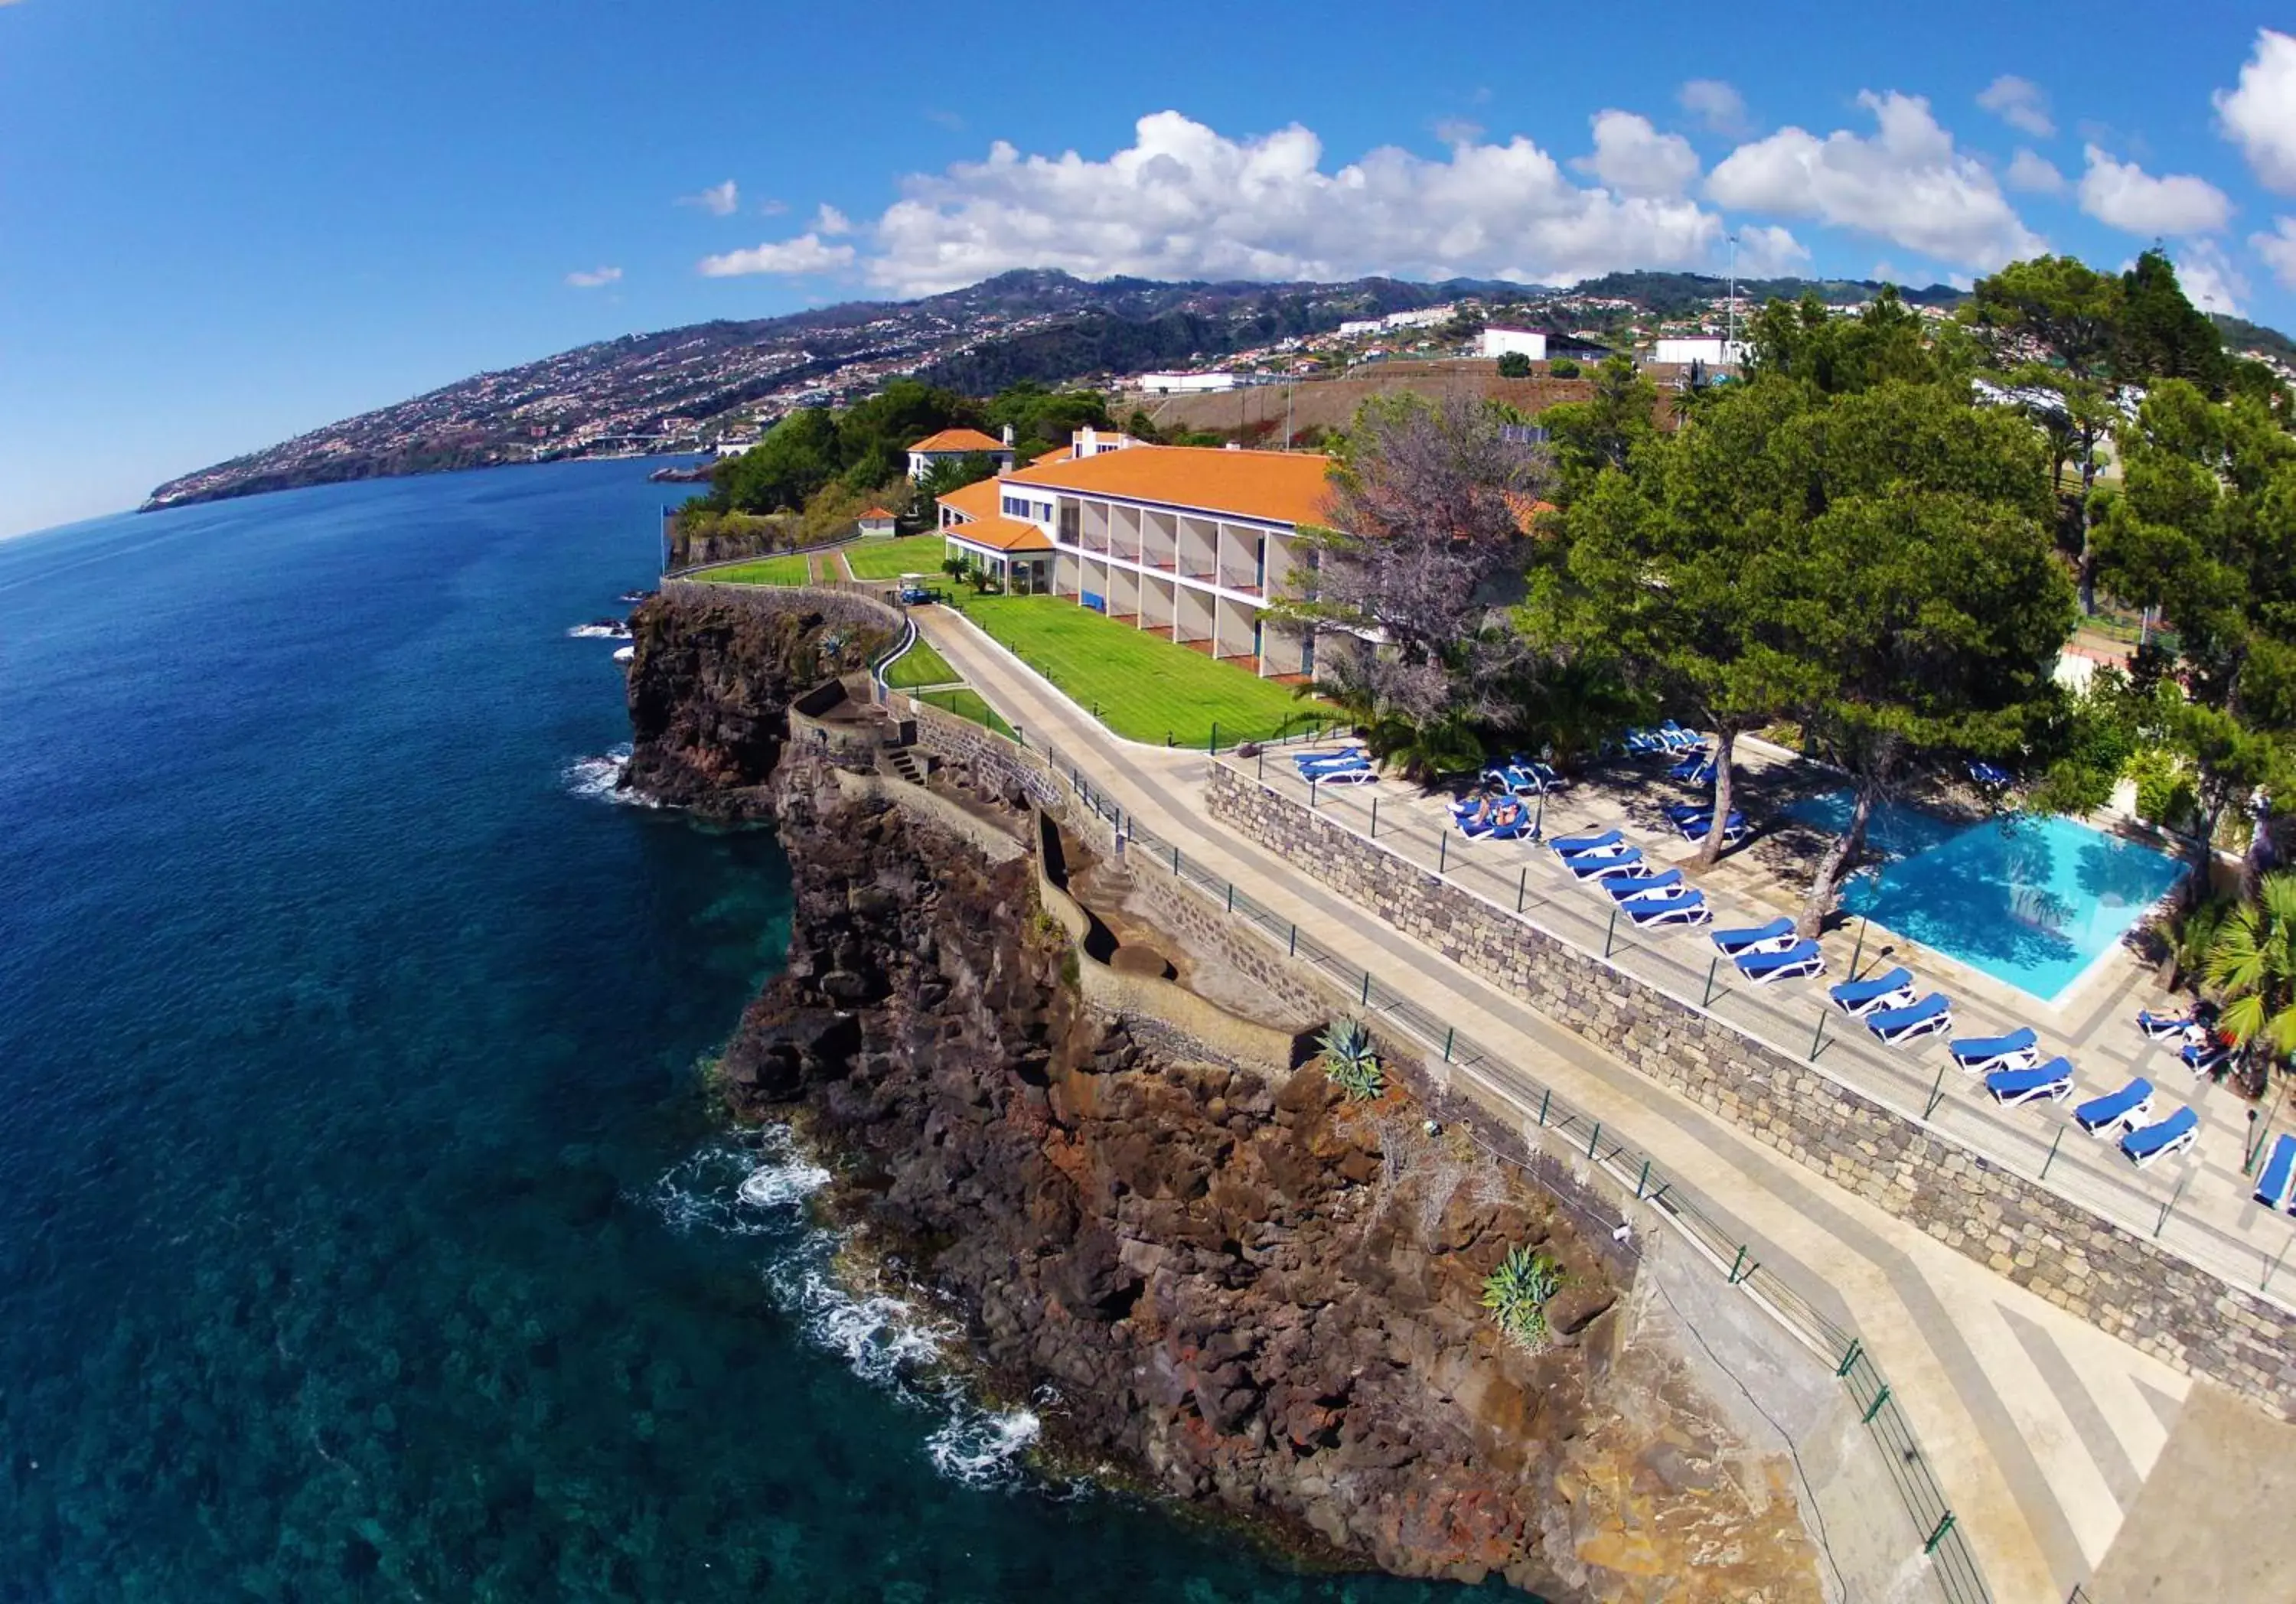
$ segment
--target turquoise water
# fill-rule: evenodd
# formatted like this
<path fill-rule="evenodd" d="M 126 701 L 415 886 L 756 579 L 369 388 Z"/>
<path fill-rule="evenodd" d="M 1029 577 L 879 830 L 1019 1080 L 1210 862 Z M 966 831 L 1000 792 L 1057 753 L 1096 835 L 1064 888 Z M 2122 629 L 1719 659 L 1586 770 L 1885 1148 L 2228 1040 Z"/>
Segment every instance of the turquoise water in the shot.
<path fill-rule="evenodd" d="M 1221 1535 L 1114 1498 L 1043 1490 L 1014 1469 L 1028 1417 L 972 1408 L 937 1377 L 933 1325 L 899 1305 L 842 1294 L 800 1199 L 817 1176 L 772 1142 L 741 1143 L 718 1128 L 691 1074 L 786 945 L 787 872 L 769 835 L 711 835 L 601 794 L 626 729 L 610 642 L 566 636 L 653 571 L 655 489 L 639 463 L 603 462 L 331 487 L 102 522 L 0 548 L 0 1600 L 1344 1599 L 1414 1604 L 1459 1591 L 1293 1576 Z"/>
<path fill-rule="evenodd" d="M 2046 1002 L 2054 1001 L 2181 879 L 2184 866 L 2169 855 L 2056 815 L 2006 814 L 1972 824 L 1957 824 L 1904 806 L 1878 806 L 1869 826 L 1869 839 L 1884 861 L 1856 876 L 1841 899 L 1845 908 Z M 1847 827 L 1853 798 L 1845 791 L 1805 800 L 1789 810 L 1794 816 L 1832 831 Z"/>

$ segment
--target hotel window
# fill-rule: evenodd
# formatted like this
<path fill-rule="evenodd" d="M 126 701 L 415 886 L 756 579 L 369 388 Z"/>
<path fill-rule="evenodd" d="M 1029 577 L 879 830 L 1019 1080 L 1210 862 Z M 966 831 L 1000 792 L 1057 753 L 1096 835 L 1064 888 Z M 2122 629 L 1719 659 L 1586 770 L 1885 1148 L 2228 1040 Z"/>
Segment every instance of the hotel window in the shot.
<path fill-rule="evenodd" d="M 1080 505 L 1077 502 L 1061 504 L 1059 511 L 1058 538 L 1065 544 L 1078 544 L 1080 539 Z"/>
<path fill-rule="evenodd" d="M 1002 511 L 1004 516 L 1025 519 L 1030 516 L 1030 505 L 1024 498 L 1005 495 L 1002 500 Z"/>

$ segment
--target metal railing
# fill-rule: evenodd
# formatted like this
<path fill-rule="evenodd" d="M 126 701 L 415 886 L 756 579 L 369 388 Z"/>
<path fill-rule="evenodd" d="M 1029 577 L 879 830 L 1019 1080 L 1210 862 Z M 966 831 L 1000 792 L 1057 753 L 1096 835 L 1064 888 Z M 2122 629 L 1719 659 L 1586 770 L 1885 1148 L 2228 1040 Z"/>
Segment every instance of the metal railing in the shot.
<path fill-rule="evenodd" d="M 1122 853 L 1161 868 L 1355 1000 L 1360 1013 L 1413 1040 L 1448 1076 L 1475 1080 L 1525 1111 L 1523 1136 L 1533 1155 L 1601 1174 L 1616 1188 L 1631 1225 L 1635 1209 L 1665 1221 L 1732 1286 L 1759 1305 L 1791 1338 L 1834 1369 L 1883 1460 L 1907 1513 L 1913 1541 L 1929 1560 L 1928 1573 L 1947 1604 L 1988 1604 L 1992 1596 L 1964 1534 L 1897 1399 L 1855 1330 L 1829 1318 L 1764 1263 L 1765 1250 L 1749 1233 L 1724 1223 L 1622 1132 L 1578 1107 L 1518 1064 L 1488 1052 L 1399 990 L 1342 957 L 1210 868 L 1146 829 L 1054 744 L 1029 741 L 1017 727 L 1013 737 L 1080 806 L 1111 827 Z M 1527 1166 L 1530 1177 L 1552 1191 L 1554 1183 Z"/>

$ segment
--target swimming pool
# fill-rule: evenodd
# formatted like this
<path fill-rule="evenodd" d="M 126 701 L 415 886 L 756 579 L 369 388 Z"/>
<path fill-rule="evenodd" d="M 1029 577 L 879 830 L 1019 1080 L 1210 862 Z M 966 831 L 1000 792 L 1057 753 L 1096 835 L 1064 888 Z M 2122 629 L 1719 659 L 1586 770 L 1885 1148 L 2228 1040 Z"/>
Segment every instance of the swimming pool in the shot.
<path fill-rule="evenodd" d="M 1955 823 L 1910 807 L 1888 804 L 1876 808 L 1868 839 L 1883 861 L 1861 871 L 1844 890 L 1842 907 L 2047 1002 L 2061 996 L 2183 877 L 2185 866 L 2172 857 L 2056 815 L 2009 814 L 1971 824 Z M 1846 790 L 1808 799 L 1788 809 L 1792 815 L 1823 829 L 1840 830 L 1849 819 L 1853 798 Z"/>

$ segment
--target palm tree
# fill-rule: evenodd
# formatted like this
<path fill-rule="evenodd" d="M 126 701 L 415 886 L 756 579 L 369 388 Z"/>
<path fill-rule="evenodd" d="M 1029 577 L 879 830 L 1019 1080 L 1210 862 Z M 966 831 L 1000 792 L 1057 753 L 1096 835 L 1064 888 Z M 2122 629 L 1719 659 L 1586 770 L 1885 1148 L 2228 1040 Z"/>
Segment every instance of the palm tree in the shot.
<path fill-rule="evenodd" d="M 2261 1052 L 2267 1061 L 2287 1065 L 2296 1055 L 2296 872 L 2283 872 L 2264 876 L 2252 900 L 2243 901 L 2226 917 L 2210 947 L 2205 978 L 2225 999 L 2216 1026 L 2251 1054 Z"/>

